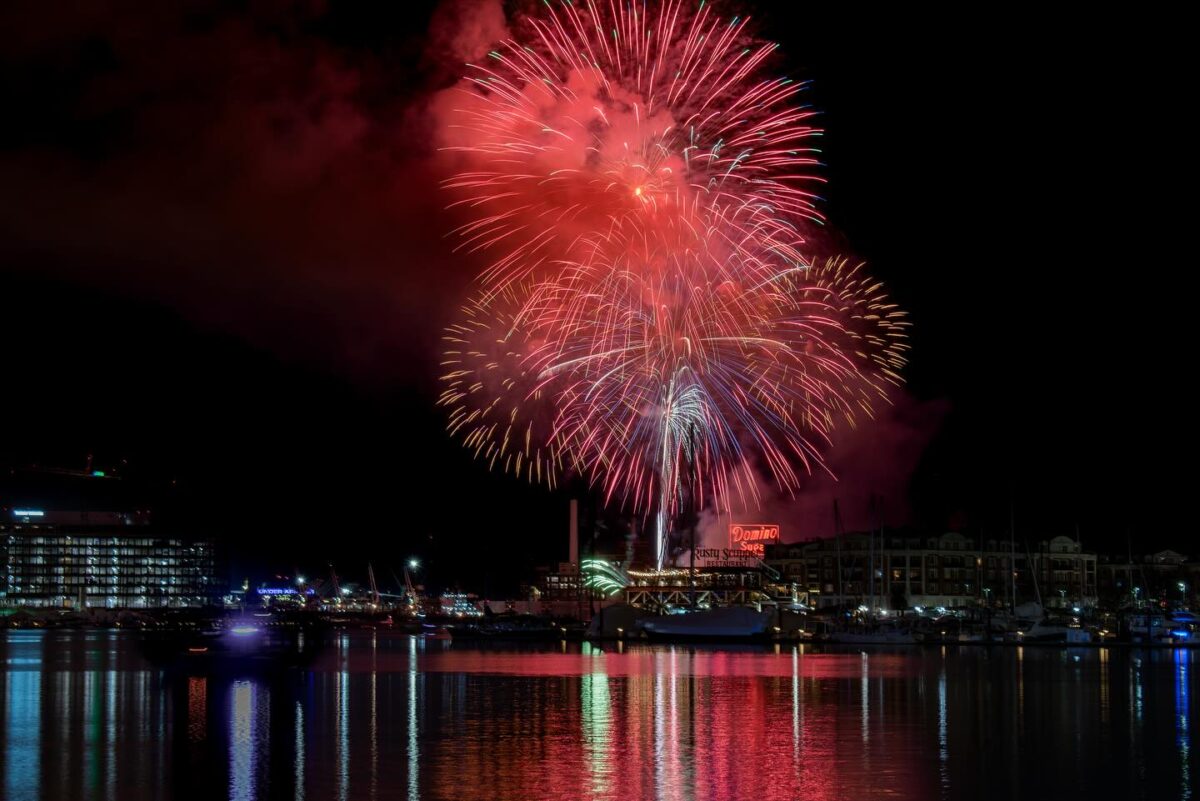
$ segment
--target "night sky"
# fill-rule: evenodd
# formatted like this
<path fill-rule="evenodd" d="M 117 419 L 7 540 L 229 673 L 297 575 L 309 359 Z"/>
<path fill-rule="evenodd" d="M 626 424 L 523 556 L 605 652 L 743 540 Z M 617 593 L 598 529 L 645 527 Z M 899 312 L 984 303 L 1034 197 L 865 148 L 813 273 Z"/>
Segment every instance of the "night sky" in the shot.
<path fill-rule="evenodd" d="M 430 106 L 500 19 L 493 3 L 284 3 L 82 4 L 70 11 L 44 3 L 5 3 L 0 12 L 0 188 L 0 465 L 82 467 L 85 459 L 154 485 L 174 485 L 163 515 L 175 526 L 216 536 L 230 546 L 231 576 L 321 569 L 331 558 L 350 578 L 418 552 L 435 580 L 506 592 L 536 563 L 565 558 L 566 497 L 487 472 L 443 432 L 444 414 L 436 408 L 438 338 L 478 266 L 452 256 Z M 1086 546 L 1124 548 L 1127 538 L 1188 548 L 1194 537 L 1185 455 L 1190 438 L 1187 253 L 1170 245 L 1175 226 L 1165 208 L 1182 171 L 1181 50 L 1147 31 L 1149 20 L 1060 16 L 1003 6 L 965 16 L 897 6 L 876 10 L 773 4 L 753 14 L 763 35 L 782 43 L 775 69 L 814 82 L 807 99 L 822 111 L 829 238 L 866 260 L 913 319 L 913 350 L 906 391 L 876 425 L 854 433 L 830 457 L 842 483 L 816 482 L 803 502 L 770 504 L 788 540 L 833 533 L 829 502 L 840 497 L 848 526 L 867 525 L 866 494 L 883 495 L 888 523 L 1000 532 L 1014 503 L 1019 532 L 1031 537 L 1081 530 Z"/>

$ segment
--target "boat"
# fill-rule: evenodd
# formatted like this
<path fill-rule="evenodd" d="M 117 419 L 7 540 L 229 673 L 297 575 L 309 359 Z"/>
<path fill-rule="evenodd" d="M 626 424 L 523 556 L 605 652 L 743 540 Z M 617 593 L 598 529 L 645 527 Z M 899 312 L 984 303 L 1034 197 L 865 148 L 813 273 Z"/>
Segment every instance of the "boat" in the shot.
<path fill-rule="evenodd" d="M 325 625 L 263 613 L 259 614 L 215 618 L 193 625 L 146 630 L 142 634 L 142 650 L 148 660 L 167 667 L 206 671 L 274 669 L 308 665 L 325 645 Z"/>
<path fill-rule="evenodd" d="M 1149 611 L 1138 611 L 1128 615 L 1125 622 L 1125 632 L 1129 641 L 1138 644 L 1163 645 L 1174 645 L 1191 642 L 1193 638 L 1192 625 L 1193 617 L 1188 613 L 1175 613 L 1170 617 L 1159 612 Z"/>
<path fill-rule="evenodd" d="M 617 639 L 624 638 L 627 634 L 632 635 L 637 632 L 639 622 L 652 616 L 651 612 L 623 603 L 617 603 L 606 606 L 601 606 L 599 610 L 592 618 L 586 631 L 586 638 L 590 640 Z"/>
<path fill-rule="evenodd" d="M 1023 644 L 1067 644 L 1076 645 L 1089 644 L 1093 641 L 1091 635 L 1086 629 L 1059 624 L 1049 621 L 1039 620 L 1026 628 L 1018 629 L 1015 633 L 1015 642 Z"/>
<path fill-rule="evenodd" d="M 663 641 L 747 641 L 764 640 L 769 637 L 772 613 L 759 611 L 748 607 L 723 607 L 661 616 L 639 620 L 638 625 L 648 639 Z"/>
<path fill-rule="evenodd" d="M 449 641 L 453 639 L 451 632 L 446 626 L 427 625 L 421 633 L 423 637 L 433 640 L 438 640 Z"/>
<path fill-rule="evenodd" d="M 498 616 L 489 619 L 467 622 L 461 621 L 447 624 L 442 627 L 453 640 L 523 640 L 546 641 L 565 639 L 569 632 L 574 635 L 576 626 L 569 627 L 550 619 L 530 616 Z"/>
<path fill-rule="evenodd" d="M 896 621 L 882 621 L 872 627 L 854 628 L 830 633 L 825 641 L 832 644 L 861 645 L 900 645 L 915 644 L 917 640 L 912 631 L 902 627 Z"/>

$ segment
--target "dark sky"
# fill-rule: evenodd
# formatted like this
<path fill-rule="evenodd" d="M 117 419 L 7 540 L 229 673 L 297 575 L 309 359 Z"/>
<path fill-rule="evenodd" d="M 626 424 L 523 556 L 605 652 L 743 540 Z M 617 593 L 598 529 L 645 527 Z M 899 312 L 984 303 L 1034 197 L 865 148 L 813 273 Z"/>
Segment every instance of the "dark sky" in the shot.
<path fill-rule="evenodd" d="M 465 2 L 89 4 L 6 3 L 0 13 L 0 188 L 0 464 L 81 466 L 86 456 L 158 482 L 176 480 L 173 524 L 213 533 L 229 544 L 234 573 L 317 568 L 331 558 L 353 578 L 367 558 L 386 565 L 420 552 L 443 582 L 456 577 L 475 589 L 512 587 L 526 565 L 556 559 L 565 548 L 566 497 L 488 474 L 444 434 L 435 399 L 439 332 L 468 286 L 473 266 L 452 257 L 429 112 L 430 97 L 454 83 L 464 39 L 486 37 L 497 15 Z M 884 494 L 890 522 L 988 530 L 1006 523 L 1010 501 L 1030 536 L 1075 529 L 1100 546 L 1134 537 L 1192 547 L 1186 457 L 1192 439 L 1187 252 L 1176 250 L 1171 202 L 1182 167 L 1182 59 L 1171 21 L 1013 8 L 952 11 L 731 3 L 782 45 L 777 69 L 814 82 L 808 98 L 823 114 L 827 214 L 841 243 L 866 260 L 912 317 L 915 335 L 906 396 L 830 458 L 843 482 L 819 486 L 795 508 L 773 502 L 788 538 L 830 533 L 832 524 L 813 513 L 840 496 L 851 525 L 864 521 L 866 493 Z"/>

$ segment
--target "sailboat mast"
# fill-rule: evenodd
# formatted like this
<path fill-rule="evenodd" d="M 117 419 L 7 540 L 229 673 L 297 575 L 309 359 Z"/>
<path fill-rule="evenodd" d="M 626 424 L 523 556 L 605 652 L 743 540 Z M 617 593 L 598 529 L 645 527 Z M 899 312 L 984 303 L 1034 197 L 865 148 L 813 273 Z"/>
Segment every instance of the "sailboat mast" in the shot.
<path fill-rule="evenodd" d="M 1009 567 L 1011 587 L 1010 596 L 1010 612 L 1015 616 L 1016 596 L 1016 575 L 1015 552 L 1015 505 L 1010 500 L 1010 562 Z"/>
<path fill-rule="evenodd" d="M 883 562 L 882 506 L 882 497 L 872 494 L 872 504 L 875 515 L 875 530 L 870 533 L 869 568 L 870 596 L 870 605 L 871 613 L 875 614 L 876 604 L 876 577 L 875 554 L 878 553 L 881 566 Z M 877 552 L 874 543 L 877 532 L 879 539 Z"/>
<path fill-rule="evenodd" d="M 845 600 L 843 585 L 843 572 L 841 550 L 841 521 L 836 497 L 833 502 L 837 569 L 837 581 L 839 605 L 845 605 Z"/>
<path fill-rule="evenodd" d="M 1025 548 L 1027 556 L 1027 563 L 1031 565 L 1031 570 L 1037 603 L 1043 610 L 1045 609 L 1040 591 L 1040 586 L 1037 574 L 1037 567 L 1034 566 L 1034 561 L 1027 541 L 1026 540 Z"/>
<path fill-rule="evenodd" d="M 379 593 L 375 576 L 373 570 L 373 565 L 368 562 L 368 574 L 370 591 L 371 591 L 372 602 L 375 606 L 379 606 L 381 598 Z"/>
<path fill-rule="evenodd" d="M 1138 604 L 1137 594 L 1134 591 L 1135 587 L 1133 573 L 1133 566 L 1131 536 L 1127 528 L 1128 569 L 1127 574 L 1130 594 L 1133 601 L 1133 605 L 1136 610 Z"/>

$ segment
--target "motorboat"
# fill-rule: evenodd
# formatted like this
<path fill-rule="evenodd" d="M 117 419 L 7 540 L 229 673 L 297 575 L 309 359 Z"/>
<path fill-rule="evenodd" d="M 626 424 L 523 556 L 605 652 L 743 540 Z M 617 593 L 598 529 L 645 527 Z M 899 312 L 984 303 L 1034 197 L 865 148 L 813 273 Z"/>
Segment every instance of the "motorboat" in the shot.
<path fill-rule="evenodd" d="M 1082 628 L 1069 626 L 1048 621 L 1040 620 L 1025 628 L 1018 629 L 1014 634 L 1015 642 L 1023 644 L 1067 644 L 1076 645 L 1089 644 L 1093 641 L 1090 632 Z"/>
<path fill-rule="evenodd" d="M 227 617 L 219 617 L 193 625 L 142 631 L 143 652 L 149 660 L 170 667 L 182 667 L 189 670 L 219 670 L 268 669 L 309 664 L 325 644 L 325 626 L 274 616 L 267 612 Z"/>

